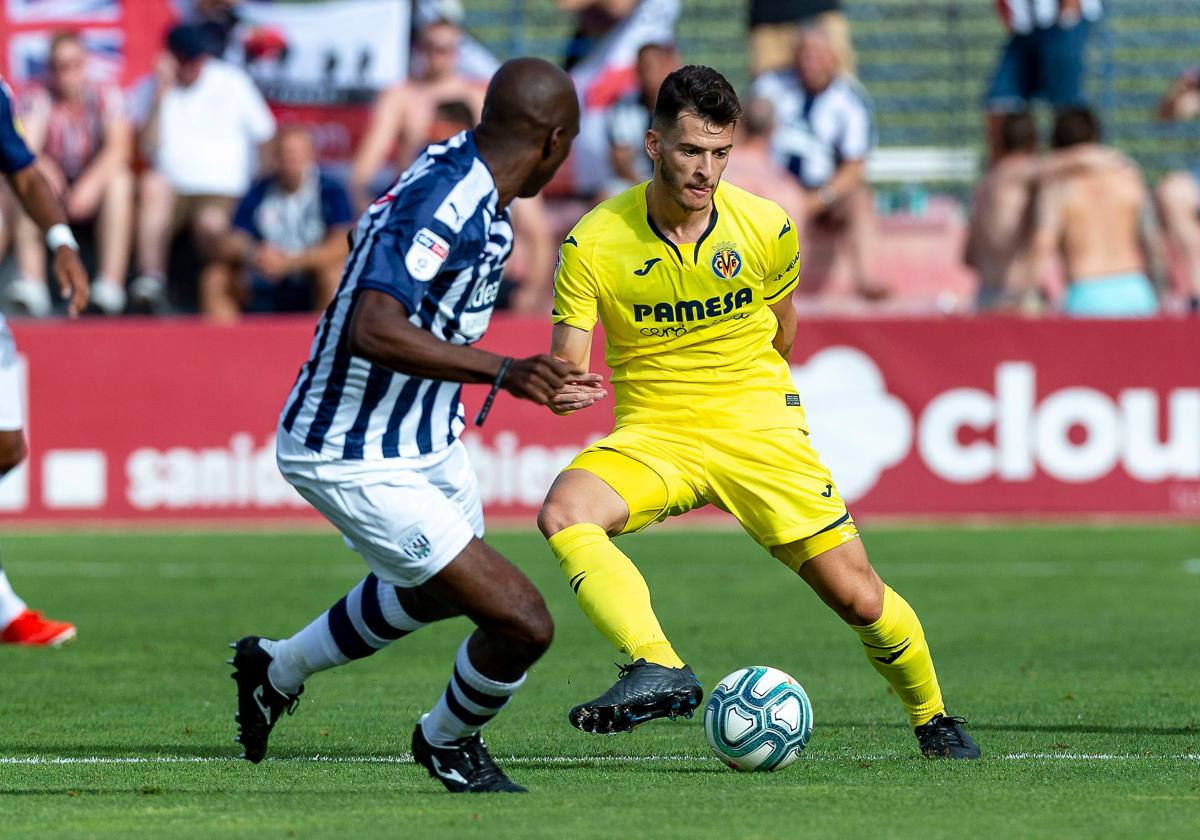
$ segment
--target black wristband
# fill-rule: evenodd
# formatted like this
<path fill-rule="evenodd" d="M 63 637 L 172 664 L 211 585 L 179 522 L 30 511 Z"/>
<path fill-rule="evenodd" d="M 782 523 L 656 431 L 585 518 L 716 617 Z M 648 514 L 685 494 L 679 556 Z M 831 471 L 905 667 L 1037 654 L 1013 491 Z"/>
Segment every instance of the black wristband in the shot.
<path fill-rule="evenodd" d="M 493 382 L 490 390 L 482 406 L 475 419 L 475 426 L 482 426 L 488 415 L 494 401 L 511 366 L 514 361 L 514 357 L 505 357 L 502 361 Z"/>

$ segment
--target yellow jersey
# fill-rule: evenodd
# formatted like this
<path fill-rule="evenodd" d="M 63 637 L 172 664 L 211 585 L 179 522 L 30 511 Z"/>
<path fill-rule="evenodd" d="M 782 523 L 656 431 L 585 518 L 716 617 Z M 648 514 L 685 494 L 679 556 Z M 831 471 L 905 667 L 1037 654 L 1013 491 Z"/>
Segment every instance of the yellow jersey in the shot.
<path fill-rule="evenodd" d="M 618 428 L 631 423 L 688 423 L 708 427 L 749 429 L 805 428 L 804 414 L 787 363 L 771 345 L 779 324 L 769 306 L 783 299 L 797 284 L 800 266 L 797 230 L 785 211 L 773 202 L 723 182 L 715 189 L 710 225 L 696 243 L 676 244 L 665 237 L 648 217 L 645 182 L 597 206 L 576 224 L 562 245 L 555 275 L 554 322 L 590 331 L 599 319 L 604 329 Z"/>

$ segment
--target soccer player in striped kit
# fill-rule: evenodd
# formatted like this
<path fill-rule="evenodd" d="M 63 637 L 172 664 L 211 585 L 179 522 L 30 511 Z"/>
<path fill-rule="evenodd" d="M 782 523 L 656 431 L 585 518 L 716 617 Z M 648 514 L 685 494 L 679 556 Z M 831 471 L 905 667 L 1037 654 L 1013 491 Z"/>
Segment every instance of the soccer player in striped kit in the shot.
<path fill-rule="evenodd" d="M 25 143 L 14 114 L 11 91 L 0 77 L 0 168 L 21 206 L 46 234 L 47 243 L 54 251 L 54 272 L 64 297 L 69 299 L 69 313 L 75 316 L 86 306 L 89 291 L 87 274 L 78 254 L 78 247 L 67 223 L 65 211 L 45 178 L 35 164 L 35 157 Z M 4 317 L 0 315 L 0 477 L 17 467 L 26 456 L 23 412 L 15 344 Z M 68 622 L 50 620 L 31 610 L 14 592 L 0 566 L 0 643 L 57 647 L 76 638 L 76 627 Z"/>
<path fill-rule="evenodd" d="M 550 63 L 520 58 L 503 65 L 488 87 L 481 124 L 431 147 L 358 220 L 339 291 L 318 326 L 310 352 L 283 410 L 276 441 L 280 471 L 306 499 L 336 525 L 372 571 L 343 598 L 292 638 L 274 641 L 251 635 L 234 644 L 240 739 L 250 762 L 262 761 L 271 729 L 282 713 L 293 711 L 309 675 L 366 656 L 436 620 L 466 614 L 478 627 L 458 649 L 450 682 L 437 705 L 416 724 L 412 744 L 415 760 L 453 792 L 523 791 L 494 764 L 478 732 L 503 707 L 552 640 L 553 624 L 539 593 L 525 576 L 485 542 L 478 482 L 458 437 L 464 426 L 460 383 L 492 383 L 523 399 L 546 404 L 569 383 L 598 382 L 579 368 L 545 356 L 514 360 L 471 348 L 486 330 L 513 236 L 508 207 L 514 198 L 536 195 L 564 161 L 579 127 L 578 102 L 570 77 Z"/>

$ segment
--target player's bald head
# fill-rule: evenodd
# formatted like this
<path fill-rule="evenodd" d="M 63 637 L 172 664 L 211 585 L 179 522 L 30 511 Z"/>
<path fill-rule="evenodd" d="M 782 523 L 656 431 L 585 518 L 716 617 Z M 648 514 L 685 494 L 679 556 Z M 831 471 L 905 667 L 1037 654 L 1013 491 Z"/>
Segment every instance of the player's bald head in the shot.
<path fill-rule="evenodd" d="M 578 99 L 572 80 L 563 70 L 544 60 L 533 58 L 517 58 L 504 63 L 492 79 L 486 94 L 481 122 L 476 131 L 476 141 L 502 158 L 509 177 L 517 176 L 515 195 L 521 197 L 533 196 L 546 185 L 567 157 L 573 140 L 579 131 L 580 113 Z"/>
<path fill-rule="evenodd" d="M 504 63 L 493 77 L 488 87 L 484 103 L 481 124 L 493 130 L 533 139 L 555 128 L 561 128 L 572 134 L 577 130 L 579 115 L 578 99 L 572 80 L 563 70 L 544 60 L 535 58 L 517 58 Z"/>

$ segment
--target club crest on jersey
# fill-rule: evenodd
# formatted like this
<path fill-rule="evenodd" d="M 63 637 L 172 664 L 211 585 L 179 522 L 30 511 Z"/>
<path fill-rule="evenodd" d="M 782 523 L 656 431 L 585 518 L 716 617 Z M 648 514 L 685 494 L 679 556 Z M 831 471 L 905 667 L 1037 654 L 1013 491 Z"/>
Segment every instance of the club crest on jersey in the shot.
<path fill-rule="evenodd" d="M 449 253 L 449 245 L 446 240 L 428 228 L 420 228 L 414 236 L 405 258 L 405 265 L 410 275 L 415 279 L 421 281 L 428 281 L 434 278 L 443 264 Z"/>
<path fill-rule="evenodd" d="M 742 267 L 742 258 L 734 243 L 730 242 L 722 242 L 715 245 L 713 251 L 713 256 L 711 264 L 714 274 L 719 278 L 727 280 L 734 278 L 739 274 Z"/>

